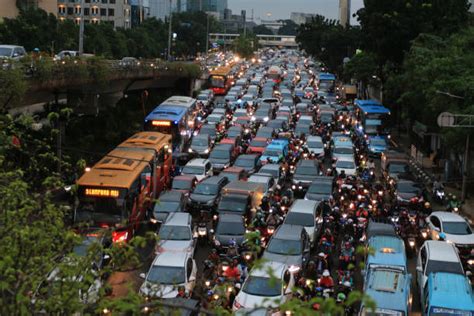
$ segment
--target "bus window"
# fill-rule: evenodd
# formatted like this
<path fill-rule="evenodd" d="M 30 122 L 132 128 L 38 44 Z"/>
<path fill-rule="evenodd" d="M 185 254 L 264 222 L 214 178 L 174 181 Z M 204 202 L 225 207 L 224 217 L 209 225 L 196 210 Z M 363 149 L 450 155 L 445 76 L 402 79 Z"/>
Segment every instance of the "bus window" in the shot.
<path fill-rule="evenodd" d="M 211 86 L 220 88 L 224 88 L 225 86 L 225 77 L 221 76 L 213 76 L 210 78 L 211 84 Z"/>

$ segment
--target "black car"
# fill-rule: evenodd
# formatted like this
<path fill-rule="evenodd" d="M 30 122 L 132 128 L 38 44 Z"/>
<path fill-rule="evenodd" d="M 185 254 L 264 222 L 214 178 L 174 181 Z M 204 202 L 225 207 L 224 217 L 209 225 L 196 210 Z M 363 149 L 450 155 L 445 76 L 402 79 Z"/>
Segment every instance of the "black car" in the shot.
<path fill-rule="evenodd" d="M 227 213 L 236 214 L 250 218 L 250 211 L 251 203 L 250 196 L 243 194 L 235 194 L 230 193 L 222 195 L 222 196 L 217 207 L 217 212 L 220 214 Z"/>
<path fill-rule="evenodd" d="M 246 229 L 243 217 L 241 215 L 225 213 L 219 216 L 214 235 L 214 243 L 216 247 L 220 251 L 225 252 L 233 240 L 239 246 L 241 246 L 244 240 Z"/>
<path fill-rule="evenodd" d="M 423 202 L 424 200 L 424 191 L 421 185 L 413 181 L 409 180 L 399 180 L 396 184 L 395 196 L 398 204 L 405 204 Z"/>
<path fill-rule="evenodd" d="M 333 192 L 334 186 L 334 177 L 320 176 L 315 179 L 311 184 L 306 192 L 305 199 L 309 200 L 320 201 L 329 200 Z"/>
<path fill-rule="evenodd" d="M 238 167 L 244 168 L 246 171 L 248 175 L 250 175 L 256 172 L 260 169 L 261 165 L 259 158 L 260 156 L 256 154 L 246 154 L 238 156 L 233 166 Z"/>
<path fill-rule="evenodd" d="M 209 159 L 212 164 L 213 170 L 215 172 L 219 172 L 231 165 L 234 159 L 233 152 L 234 154 L 234 146 L 231 144 L 219 144 L 214 147 L 209 156 Z"/>
<path fill-rule="evenodd" d="M 213 176 L 205 179 L 196 186 L 193 191 L 190 195 L 190 201 L 192 209 L 206 209 L 204 210 L 210 209 L 216 206 L 219 202 L 221 189 L 228 183 L 228 179 L 226 177 L 218 176 Z"/>
<path fill-rule="evenodd" d="M 295 191 L 299 191 L 306 190 L 310 185 L 314 181 L 321 175 L 318 164 L 318 160 L 312 160 L 306 159 L 308 160 L 300 160 L 297 164 L 293 175 L 292 184 L 293 182 L 292 189 Z"/>
<path fill-rule="evenodd" d="M 184 212 L 186 206 L 187 200 L 184 192 L 173 190 L 161 193 L 157 202 L 154 206 L 152 215 L 151 220 L 152 223 L 160 223 L 165 222 L 167 218 L 170 213 L 179 212 Z"/>

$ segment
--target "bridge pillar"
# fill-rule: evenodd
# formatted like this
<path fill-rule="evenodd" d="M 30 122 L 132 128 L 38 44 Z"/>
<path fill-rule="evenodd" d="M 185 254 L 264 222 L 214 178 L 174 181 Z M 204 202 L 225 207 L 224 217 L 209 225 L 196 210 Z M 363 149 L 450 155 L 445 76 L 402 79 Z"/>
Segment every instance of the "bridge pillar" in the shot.
<path fill-rule="evenodd" d="M 96 115 L 99 111 L 99 103 L 100 95 L 95 91 L 68 90 L 67 95 L 67 102 L 68 106 L 74 109 L 75 113 L 85 114 L 90 115 Z"/>

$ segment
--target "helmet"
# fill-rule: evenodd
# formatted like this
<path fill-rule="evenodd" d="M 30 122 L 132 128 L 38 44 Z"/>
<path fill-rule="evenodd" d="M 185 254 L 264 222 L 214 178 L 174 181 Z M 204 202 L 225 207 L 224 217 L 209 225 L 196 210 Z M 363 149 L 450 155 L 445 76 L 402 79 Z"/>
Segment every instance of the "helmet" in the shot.
<path fill-rule="evenodd" d="M 350 242 L 345 242 L 345 247 L 348 248 L 351 246 Z"/>
<path fill-rule="evenodd" d="M 322 275 L 324 276 L 322 277 L 329 277 L 330 275 L 330 274 L 329 270 L 326 269 L 324 270 Z"/>
<path fill-rule="evenodd" d="M 324 258 L 325 256 L 326 255 L 322 252 L 321 251 L 318 255 L 319 257 Z"/>
<path fill-rule="evenodd" d="M 455 200 L 457 199 L 456 195 L 452 195 L 452 199 Z"/>
<path fill-rule="evenodd" d="M 229 242 L 229 247 L 236 247 L 237 244 L 235 240 L 233 239 L 232 238 Z"/>
<path fill-rule="evenodd" d="M 343 293 L 339 293 L 337 296 L 337 301 L 340 302 L 345 301 L 346 297 L 347 296 Z"/>
<path fill-rule="evenodd" d="M 431 206 L 429 202 L 425 202 L 424 205 L 425 208 L 430 208 Z"/>
<path fill-rule="evenodd" d="M 408 216 L 408 212 L 405 210 L 403 210 L 400 214 L 400 216 L 404 216 L 404 217 Z"/>
<path fill-rule="evenodd" d="M 350 286 L 351 288 L 351 283 L 349 281 L 345 281 L 343 284 L 344 286 L 349 288 Z"/>
<path fill-rule="evenodd" d="M 446 240 L 446 234 L 442 232 L 439 234 L 439 240 L 444 241 Z"/>

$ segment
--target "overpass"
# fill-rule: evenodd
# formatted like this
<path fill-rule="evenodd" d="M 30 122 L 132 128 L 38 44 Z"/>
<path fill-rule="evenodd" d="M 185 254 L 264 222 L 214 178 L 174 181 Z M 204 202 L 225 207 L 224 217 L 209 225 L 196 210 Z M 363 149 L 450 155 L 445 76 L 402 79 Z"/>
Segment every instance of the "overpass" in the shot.
<path fill-rule="evenodd" d="M 263 47 L 276 48 L 281 48 L 294 49 L 299 48 L 295 36 L 285 35 L 256 35 L 259 45 Z M 209 39 L 211 42 L 219 44 L 232 45 L 233 41 L 241 35 L 239 34 L 215 33 L 209 33 Z"/>
<path fill-rule="evenodd" d="M 131 92 L 152 89 L 173 89 L 184 95 L 190 95 L 200 79 L 204 80 L 206 76 L 205 69 L 198 64 L 190 62 L 165 62 L 157 60 L 141 61 L 130 64 L 124 64 L 119 61 L 96 59 L 73 59 L 64 61 L 54 62 L 50 60 L 39 61 L 37 67 L 32 70 L 15 69 L 27 73 L 22 80 L 26 87 L 21 98 L 16 102 L 5 105 L 13 113 L 27 110 L 40 111 L 46 103 L 65 103 L 74 108 L 78 112 L 88 113 L 97 111 L 99 101 L 114 104 Z"/>

